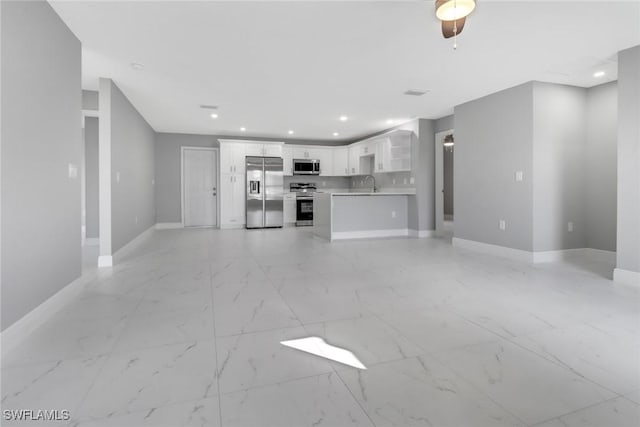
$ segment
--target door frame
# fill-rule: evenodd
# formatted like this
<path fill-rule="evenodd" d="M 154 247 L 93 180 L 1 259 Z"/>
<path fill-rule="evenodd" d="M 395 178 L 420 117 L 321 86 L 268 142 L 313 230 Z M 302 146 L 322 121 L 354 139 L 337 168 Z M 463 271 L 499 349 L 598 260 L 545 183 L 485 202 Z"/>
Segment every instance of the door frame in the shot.
<path fill-rule="evenodd" d="M 455 134 L 455 129 L 450 129 L 435 133 L 435 213 L 435 225 L 436 235 L 439 236 L 442 234 L 444 227 L 444 148 L 443 143 L 447 134 Z"/>
<path fill-rule="evenodd" d="M 214 175 L 216 179 L 216 186 L 217 190 L 216 201 L 216 221 L 213 228 L 220 228 L 220 201 L 219 203 L 220 195 L 220 162 L 219 147 L 188 146 L 180 146 L 180 190 L 181 212 L 181 226 L 185 228 L 185 212 L 184 208 L 185 204 L 185 199 L 184 182 L 185 182 L 184 154 L 185 150 L 190 150 L 213 151 L 216 153 L 215 168 Z"/>

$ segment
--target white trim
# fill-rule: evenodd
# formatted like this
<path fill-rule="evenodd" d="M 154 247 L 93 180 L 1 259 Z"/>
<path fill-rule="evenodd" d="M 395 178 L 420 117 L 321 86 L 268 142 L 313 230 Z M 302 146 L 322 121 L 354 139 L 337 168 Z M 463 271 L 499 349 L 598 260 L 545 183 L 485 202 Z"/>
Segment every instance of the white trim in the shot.
<path fill-rule="evenodd" d="M 636 272 L 634 271 L 617 268 L 615 268 L 613 274 L 613 281 L 633 286 L 640 287 L 640 272 Z"/>
<path fill-rule="evenodd" d="M 516 260 L 534 263 L 558 262 L 579 257 L 587 258 L 594 261 L 614 263 L 616 258 L 616 252 L 587 248 L 580 248 L 549 251 L 543 251 L 533 252 L 480 242 L 453 237 L 452 242 L 453 246 Z"/>
<path fill-rule="evenodd" d="M 490 244 L 469 240 L 454 237 L 452 240 L 452 246 L 485 253 L 492 255 L 508 258 L 521 261 L 529 262 L 533 262 L 533 253 L 527 251 Z"/>
<path fill-rule="evenodd" d="M 77 297 L 83 290 L 85 285 L 95 277 L 96 273 L 93 272 L 79 277 L 61 289 L 7 328 L 1 333 L 2 351 L 2 356 L 4 356 L 11 350 L 15 348 L 26 338 L 30 336 L 38 328 L 49 321 L 52 315 L 58 312 Z"/>
<path fill-rule="evenodd" d="M 241 229 L 245 228 L 245 224 L 222 224 L 220 227 L 220 229 Z"/>
<path fill-rule="evenodd" d="M 85 245 L 88 246 L 98 246 L 99 244 L 99 238 L 86 238 L 84 242 Z"/>
<path fill-rule="evenodd" d="M 99 110 L 87 109 L 82 109 L 82 113 L 83 117 L 94 117 L 99 118 Z"/>
<path fill-rule="evenodd" d="M 155 225 L 152 225 L 133 239 L 116 251 L 113 255 L 113 260 L 115 264 L 119 262 L 128 255 L 131 251 L 135 249 L 142 243 L 152 234 L 155 229 Z"/>
<path fill-rule="evenodd" d="M 155 224 L 155 228 L 156 230 L 175 229 L 183 228 L 184 227 L 183 223 L 179 222 L 171 222 L 167 223 L 157 223 Z"/>
<path fill-rule="evenodd" d="M 181 224 L 183 228 L 185 225 L 184 210 L 184 153 L 185 149 L 192 150 L 201 150 L 214 151 L 216 154 L 214 175 L 216 179 L 216 219 L 215 223 L 212 227 L 216 228 L 220 227 L 220 182 L 221 178 L 220 173 L 220 152 L 219 148 L 215 147 L 189 146 L 180 146 L 180 189 L 181 211 Z"/>
<path fill-rule="evenodd" d="M 434 138 L 434 159 L 435 157 L 434 166 L 434 191 L 435 197 L 434 201 L 435 209 L 435 229 L 439 236 L 439 234 L 444 231 L 444 222 L 445 218 L 444 211 L 444 147 L 443 145 L 446 135 L 455 133 L 455 129 L 450 129 L 435 133 Z"/>
<path fill-rule="evenodd" d="M 421 238 L 435 237 L 437 235 L 435 230 L 420 230 L 408 229 L 408 234 L 410 237 Z"/>
<path fill-rule="evenodd" d="M 331 240 L 353 239 L 372 238 L 394 237 L 403 236 L 409 236 L 409 229 L 388 229 L 386 230 L 367 230 L 357 231 L 335 232 L 331 232 Z"/>
<path fill-rule="evenodd" d="M 98 258 L 98 266 L 99 268 L 108 267 L 112 267 L 113 265 L 113 257 L 110 255 L 100 255 Z"/>

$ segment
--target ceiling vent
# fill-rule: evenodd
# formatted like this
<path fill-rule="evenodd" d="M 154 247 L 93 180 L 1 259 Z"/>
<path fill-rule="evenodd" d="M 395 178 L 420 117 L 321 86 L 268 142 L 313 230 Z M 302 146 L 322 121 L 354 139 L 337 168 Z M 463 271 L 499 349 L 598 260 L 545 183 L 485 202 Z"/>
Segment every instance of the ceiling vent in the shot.
<path fill-rule="evenodd" d="M 427 93 L 429 91 L 427 90 L 411 90 L 411 89 L 404 92 L 404 95 L 413 96 L 421 96 Z"/>
<path fill-rule="evenodd" d="M 210 105 L 200 105 L 200 108 L 205 109 L 213 110 L 217 110 L 218 108 L 218 106 Z"/>

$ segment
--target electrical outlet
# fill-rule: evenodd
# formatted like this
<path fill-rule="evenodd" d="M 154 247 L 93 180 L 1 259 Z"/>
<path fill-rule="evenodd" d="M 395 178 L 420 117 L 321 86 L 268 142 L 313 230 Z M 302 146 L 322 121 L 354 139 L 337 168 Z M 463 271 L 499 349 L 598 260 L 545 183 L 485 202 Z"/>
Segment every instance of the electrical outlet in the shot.
<path fill-rule="evenodd" d="M 394 177 L 392 180 L 392 184 L 396 185 L 394 184 L 396 184 L 396 180 Z"/>
<path fill-rule="evenodd" d="M 396 211 L 392 211 L 391 213 L 391 217 L 394 218 L 396 218 Z"/>
<path fill-rule="evenodd" d="M 404 179 L 403 183 L 406 184 L 407 184 L 407 178 L 404 178 Z"/>
<path fill-rule="evenodd" d="M 321 187 L 326 187 L 326 181 L 322 181 L 321 185 L 323 186 Z"/>
<path fill-rule="evenodd" d="M 515 180 L 516 182 L 520 182 L 523 181 L 523 171 L 516 171 L 515 174 Z"/>
<path fill-rule="evenodd" d="M 502 219 L 499 222 L 499 226 L 500 230 L 504 231 L 505 229 L 506 231 L 506 221 Z"/>
<path fill-rule="evenodd" d="M 410 184 L 414 184 L 415 183 L 415 179 L 412 175 L 412 177 L 410 177 Z"/>
<path fill-rule="evenodd" d="M 138 216 L 135 216 L 135 224 L 138 224 L 139 218 L 138 220 Z"/>
<path fill-rule="evenodd" d="M 569 221 L 571 222 L 568 222 L 568 227 L 567 225 L 568 232 L 573 232 L 574 228 L 574 226 L 573 222 Z"/>
<path fill-rule="evenodd" d="M 155 179 L 152 179 L 151 181 L 151 185 L 154 186 L 155 184 Z"/>
<path fill-rule="evenodd" d="M 70 163 L 68 165 L 68 177 L 71 179 L 76 179 L 78 176 L 78 166 L 74 164 Z"/>
<path fill-rule="evenodd" d="M 118 182 L 119 184 L 120 180 L 120 172 L 117 171 L 116 174 L 116 182 Z"/>

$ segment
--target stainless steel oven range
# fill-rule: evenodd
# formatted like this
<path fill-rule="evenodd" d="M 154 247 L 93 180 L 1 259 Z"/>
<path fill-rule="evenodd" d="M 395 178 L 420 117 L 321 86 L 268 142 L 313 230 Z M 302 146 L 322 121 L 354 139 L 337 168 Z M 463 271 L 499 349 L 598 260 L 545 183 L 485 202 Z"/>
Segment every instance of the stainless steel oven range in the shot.
<path fill-rule="evenodd" d="M 290 191 L 296 193 L 296 226 L 313 226 L 313 195 L 316 190 L 316 185 L 312 183 L 290 183 Z"/>

